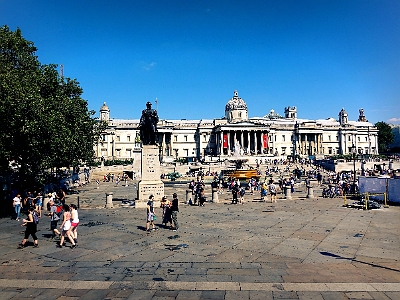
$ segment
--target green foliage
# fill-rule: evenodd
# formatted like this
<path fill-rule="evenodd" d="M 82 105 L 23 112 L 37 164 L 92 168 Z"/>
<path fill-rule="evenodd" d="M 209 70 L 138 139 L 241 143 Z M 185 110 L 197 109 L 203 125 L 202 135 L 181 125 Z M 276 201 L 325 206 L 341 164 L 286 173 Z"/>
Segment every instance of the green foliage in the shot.
<path fill-rule="evenodd" d="M 166 174 L 166 177 L 170 179 L 172 181 L 174 181 L 182 176 L 179 172 L 173 172 Z"/>
<path fill-rule="evenodd" d="M 133 163 L 133 159 L 120 160 L 116 159 L 114 160 L 105 160 L 104 162 L 104 166 L 122 165 L 126 165 L 131 164 Z"/>
<path fill-rule="evenodd" d="M 393 143 L 394 141 L 394 135 L 392 131 L 392 129 L 390 125 L 382 121 L 375 124 L 378 130 L 378 138 L 379 152 L 387 152 L 389 145 Z"/>
<path fill-rule="evenodd" d="M 37 49 L 33 43 L 24 39 L 20 30 L 13 32 L 6 26 L 2 26 L 0 30 L 0 117 L 4 125 L 0 129 L 0 170 L 7 170 L 11 161 L 21 166 L 19 175 L 26 180 L 34 180 L 36 175 L 50 168 L 70 167 L 75 162 L 91 160 L 94 154 L 93 147 L 105 125 L 93 118 L 94 111 L 88 111 L 87 101 L 81 98 L 83 90 L 75 79 L 64 78 L 59 76 L 56 65 L 41 65 L 35 53 Z"/>

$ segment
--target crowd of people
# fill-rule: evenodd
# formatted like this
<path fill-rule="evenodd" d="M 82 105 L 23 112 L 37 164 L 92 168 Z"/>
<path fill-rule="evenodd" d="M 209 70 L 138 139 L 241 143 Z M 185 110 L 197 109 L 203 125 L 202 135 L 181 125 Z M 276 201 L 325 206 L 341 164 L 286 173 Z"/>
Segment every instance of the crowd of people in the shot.
<path fill-rule="evenodd" d="M 76 247 L 78 237 L 77 232 L 79 221 L 77 206 L 74 203 L 69 205 L 65 203 L 66 197 L 64 190 L 60 189 L 56 192 L 52 192 L 47 195 L 48 203 L 44 207 L 44 198 L 41 192 L 33 192 L 27 191 L 23 198 L 17 193 L 13 199 L 14 215 L 15 220 L 20 221 L 22 213 L 25 213 L 27 217 L 22 219 L 21 226 L 25 227 L 24 237 L 22 241 L 18 246 L 19 250 L 25 248 L 30 235 L 33 239 L 34 247 L 39 247 L 37 234 L 38 229 L 38 223 L 42 224 L 44 217 L 50 217 L 50 229 L 52 233 L 51 239 L 58 238 L 59 240 L 58 247 L 63 247 L 65 244 L 65 236 L 69 239 L 72 248 Z M 59 227 L 58 224 L 61 220 L 61 224 Z"/>

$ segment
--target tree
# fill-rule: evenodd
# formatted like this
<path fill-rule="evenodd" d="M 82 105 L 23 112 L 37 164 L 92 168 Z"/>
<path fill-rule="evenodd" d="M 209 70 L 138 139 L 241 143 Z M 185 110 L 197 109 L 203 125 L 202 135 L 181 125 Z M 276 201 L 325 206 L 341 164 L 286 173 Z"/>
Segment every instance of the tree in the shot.
<path fill-rule="evenodd" d="M 59 76 L 56 65 L 41 65 L 35 53 L 37 49 L 33 43 L 24 39 L 19 28 L 14 32 L 4 25 L 0 30 L 0 117 L 4 125 L 0 129 L 0 170 L 4 171 L 9 169 L 10 162 L 14 162 L 19 167 L 20 178 L 29 185 L 35 184 L 36 175 L 50 168 L 68 167 L 77 161 L 91 160 L 94 155 L 93 147 L 105 125 L 93 118 L 94 112 L 88 110 L 87 101 L 81 98 L 83 90 L 75 79 L 64 78 Z"/>
<path fill-rule="evenodd" d="M 375 124 L 378 130 L 378 137 L 379 153 L 383 153 L 387 152 L 388 148 L 388 146 L 394 142 L 394 135 L 392 131 L 392 129 L 390 125 L 382 121 Z"/>

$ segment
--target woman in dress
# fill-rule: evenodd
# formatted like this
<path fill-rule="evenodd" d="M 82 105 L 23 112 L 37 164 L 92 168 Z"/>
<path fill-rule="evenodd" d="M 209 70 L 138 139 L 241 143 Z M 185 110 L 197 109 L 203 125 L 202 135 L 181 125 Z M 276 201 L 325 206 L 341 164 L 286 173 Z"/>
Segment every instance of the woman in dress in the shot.
<path fill-rule="evenodd" d="M 163 215 L 162 224 L 166 226 L 164 227 L 167 227 L 167 223 L 170 223 L 170 227 L 172 227 L 172 223 L 171 210 L 171 202 L 166 198 L 168 197 L 164 196 L 161 201 L 161 206 L 160 206 L 163 210 Z"/>

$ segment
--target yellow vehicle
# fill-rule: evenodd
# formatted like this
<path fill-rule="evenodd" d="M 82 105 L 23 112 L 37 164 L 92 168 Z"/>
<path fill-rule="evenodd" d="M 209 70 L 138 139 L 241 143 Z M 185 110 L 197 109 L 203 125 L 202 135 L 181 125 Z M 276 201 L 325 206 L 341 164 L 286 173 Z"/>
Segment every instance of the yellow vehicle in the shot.
<path fill-rule="evenodd" d="M 228 178 L 230 177 L 235 178 L 241 180 L 248 180 L 252 178 L 257 179 L 258 179 L 262 176 L 258 174 L 256 169 L 249 169 L 245 170 L 241 169 L 224 169 L 226 170 L 221 170 L 220 177 L 221 178 Z"/>

